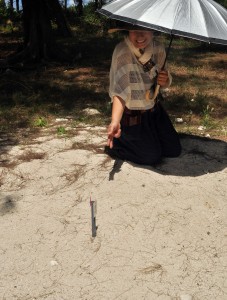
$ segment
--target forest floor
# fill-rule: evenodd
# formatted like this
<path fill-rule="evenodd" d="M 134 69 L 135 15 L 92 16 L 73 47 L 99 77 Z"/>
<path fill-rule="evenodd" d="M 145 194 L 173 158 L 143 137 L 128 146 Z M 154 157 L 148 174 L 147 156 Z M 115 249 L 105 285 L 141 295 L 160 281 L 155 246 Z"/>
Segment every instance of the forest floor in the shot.
<path fill-rule="evenodd" d="M 108 72 L 111 51 L 115 41 L 107 38 L 106 44 L 93 40 L 92 47 L 87 53 L 86 42 L 70 44 L 75 51 L 75 58 L 72 64 L 54 64 L 24 71 L 10 68 L 1 73 L 0 150 L 1 157 L 0 174 L 0 266 L 0 300 L 20 300 L 43 299 L 53 300 L 90 299 L 106 299 L 187 300 L 225 300 L 227 296 L 227 253 L 226 249 L 227 177 L 226 61 L 227 55 L 223 50 L 214 51 L 178 43 L 173 50 L 171 67 L 176 82 L 166 93 L 165 105 L 181 137 L 183 151 L 179 158 L 165 159 L 155 167 L 141 166 L 125 161 L 111 159 L 103 151 L 106 141 L 106 126 L 109 120 L 110 108 L 108 96 Z M 90 198 L 97 204 L 96 218 L 97 232 L 92 238 Z M 2 46 L 1 58 L 9 51 L 10 41 L 7 50 Z M 180 62 L 179 53 L 188 60 Z M 97 56 L 92 55 L 97 47 Z M 182 123 L 176 118 L 182 118 Z"/>

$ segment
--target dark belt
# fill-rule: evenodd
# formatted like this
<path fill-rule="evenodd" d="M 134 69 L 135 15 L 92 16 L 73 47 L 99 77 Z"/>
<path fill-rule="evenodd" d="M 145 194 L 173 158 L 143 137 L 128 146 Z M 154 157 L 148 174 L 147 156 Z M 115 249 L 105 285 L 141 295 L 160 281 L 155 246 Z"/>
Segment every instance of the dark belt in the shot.
<path fill-rule="evenodd" d="M 136 116 L 124 115 L 123 114 L 121 121 L 121 125 L 124 126 L 131 126 L 141 124 L 141 115 Z"/>
<path fill-rule="evenodd" d="M 146 110 L 131 110 L 126 107 L 125 107 L 123 115 L 121 120 L 121 124 L 124 126 L 131 126 L 141 124 L 142 114 L 148 111 L 152 111 L 155 109 L 153 108 Z"/>

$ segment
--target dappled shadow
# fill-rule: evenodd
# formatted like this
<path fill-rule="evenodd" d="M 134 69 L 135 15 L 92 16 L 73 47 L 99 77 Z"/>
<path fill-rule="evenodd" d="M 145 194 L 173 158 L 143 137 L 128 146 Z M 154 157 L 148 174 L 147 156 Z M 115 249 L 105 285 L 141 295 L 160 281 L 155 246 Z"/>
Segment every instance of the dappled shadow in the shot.
<path fill-rule="evenodd" d="M 18 144 L 18 140 L 14 138 L 12 138 L 5 134 L 0 132 L 0 167 L 8 167 L 10 165 L 10 161 L 6 158 L 5 159 L 4 154 L 8 153 L 11 149 L 14 146 Z"/>
<path fill-rule="evenodd" d="M 113 48 L 117 42 L 111 39 L 94 37 L 88 40 L 79 41 L 74 38 L 71 43 L 67 41 L 63 42 L 63 48 L 65 46 L 68 57 L 68 61 L 63 63 L 57 62 L 46 62 L 46 64 L 33 65 L 28 66 L 24 65 L 21 67 L 17 65 L 11 67 L 5 72 L 1 74 L 1 85 L 2 95 L 0 105 L 4 105 L 8 107 L 16 105 L 37 107 L 38 106 L 50 104 L 56 107 L 50 107 L 50 111 L 57 113 L 61 113 L 66 110 L 71 110 L 76 103 L 89 101 L 95 103 L 108 99 L 109 101 L 108 90 L 108 76 Z"/>
<path fill-rule="evenodd" d="M 56 114 L 71 113 L 73 108 L 80 106 L 82 110 L 86 105 L 87 102 L 95 104 L 109 100 L 106 87 L 108 86 L 108 79 L 103 70 L 96 70 L 96 74 L 86 74 L 92 70 L 86 72 L 75 67 L 76 72 L 70 72 L 67 66 L 56 69 L 46 70 L 41 73 L 37 72 L 27 72 L 24 74 L 20 75 L 16 73 L 9 76 L 2 76 L 2 80 L 1 84 L 2 88 L 1 105 L 8 108 L 17 106 L 23 108 L 36 108 L 40 107 L 43 111 L 48 110 L 48 112 Z M 100 77 L 100 82 L 97 83 L 94 78 L 96 76 Z"/>
<path fill-rule="evenodd" d="M 197 94 L 194 98 L 192 94 L 186 92 L 179 94 L 173 91 L 169 96 L 168 94 L 166 101 L 164 101 L 164 105 L 167 110 L 173 114 L 187 114 L 191 112 L 196 115 L 201 116 L 209 104 L 211 107 L 215 106 L 215 110 L 212 112 L 212 116 L 216 116 L 220 120 L 226 117 L 227 107 L 227 103 L 223 102 L 222 95 L 217 94 L 210 95 L 212 94 Z M 179 76 L 179 82 L 184 80 Z"/>
<path fill-rule="evenodd" d="M 179 74 L 174 74 L 174 82 L 175 86 L 178 86 L 187 83 L 187 84 L 193 86 L 194 84 L 197 88 L 201 88 L 201 90 L 204 86 L 204 82 L 209 81 L 209 89 L 215 88 L 220 85 L 220 79 L 215 76 L 203 76 L 195 74 L 183 74 L 177 75 Z M 208 90 L 208 87 L 206 87 L 206 90 Z"/>
<path fill-rule="evenodd" d="M 9 33 L 5 33 L 1 32 L 0 35 L 0 59 L 4 59 L 9 55 L 14 52 L 16 52 L 22 43 L 21 34 L 17 32 Z"/>
<path fill-rule="evenodd" d="M 226 142 L 214 139 L 210 139 L 193 135 L 182 134 L 181 137 L 182 150 L 182 154 L 177 158 L 167 158 L 163 159 L 162 163 L 158 164 L 153 170 L 164 175 L 185 176 L 190 176 L 194 177 L 199 176 L 210 173 L 218 172 L 224 170 L 227 166 L 227 144 Z"/>
<path fill-rule="evenodd" d="M 211 70 L 218 71 L 219 69 L 223 71 L 227 66 L 227 61 L 223 58 L 223 54 L 226 54 L 227 52 L 226 46 L 220 45 L 211 45 L 204 43 L 196 42 L 193 48 L 190 44 L 190 47 L 185 46 L 180 48 L 173 44 L 170 50 L 168 61 L 178 65 L 180 67 L 195 68 L 202 67 L 203 65 L 208 63 Z M 221 54 L 220 55 L 220 59 L 217 59 L 217 53 Z"/>
<path fill-rule="evenodd" d="M 0 216 L 3 216 L 9 213 L 11 213 L 15 210 L 16 206 L 15 202 L 12 196 L 8 195 L 7 196 L 3 195 L 0 195 Z"/>
<path fill-rule="evenodd" d="M 109 108 L 108 83 L 108 76 L 109 66 L 106 61 L 100 62 L 98 56 L 101 52 L 97 43 L 92 47 L 97 47 L 95 54 L 87 48 L 86 53 L 82 51 L 82 58 L 72 62 L 63 64 L 59 63 L 51 63 L 46 66 L 42 65 L 33 69 L 19 69 L 16 67 L 0 74 L 0 87 L 1 91 L 0 102 L 1 113 L 0 118 L 0 126 L 3 132 L 0 136 L 0 165 L 9 166 L 9 162 L 2 155 L 7 154 L 12 147 L 18 144 L 23 132 L 33 132 L 34 121 L 39 117 L 45 118 L 49 115 L 54 118 L 70 115 L 75 122 L 80 121 L 86 121 L 83 113 L 83 109 L 90 107 L 98 109 L 101 112 L 100 119 L 105 120 L 105 116 L 106 112 Z M 100 46 L 104 52 L 105 47 L 100 42 Z M 85 48 L 85 41 L 82 46 Z M 76 51 L 80 51 L 79 47 Z M 25 130 L 29 127 L 29 131 Z M 16 134 L 20 131 L 19 135 Z"/>

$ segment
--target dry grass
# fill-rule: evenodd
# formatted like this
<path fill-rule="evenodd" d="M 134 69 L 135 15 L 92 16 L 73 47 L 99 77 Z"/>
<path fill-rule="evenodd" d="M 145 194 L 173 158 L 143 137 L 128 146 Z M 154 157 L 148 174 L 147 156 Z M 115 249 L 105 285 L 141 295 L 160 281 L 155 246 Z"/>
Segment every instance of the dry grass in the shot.
<path fill-rule="evenodd" d="M 40 159 L 38 160 L 44 159 L 46 155 L 45 153 L 41 153 L 33 152 L 29 150 L 27 151 L 26 151 L 22 154 L 15 157 L 12 161 L 7 158 L 0 161 L 0 167 L 9 169 L 13 169 L 19 164 L 22 162 L 28 162 L 32 161 L 36 159 Z M 1 184 L 1 177 L 0 179 L 0 186 Z M 1 144 L 0 146 L 1 148 Z M 5 152 L 7 152 L 6 150 Z"/>
<path fill-rule="evenodd" d="M 29 150 L 22 154 L 18 156 L 17 157 L 17 158 L 19 161 L 28 162 L 32 161 L 36 159 L 39 159 L 40 160 L 45 158 L 46 154 L 44 153 L 40 153 L 34 152 Z"/>
<path fill-rule="evenodd" d="M 104 150 L 100 148 L 100 145 L 91 144 L 82 142 L 76 142 L 72 145 L 72 149 L 81 149 L 85 150 L 98 154 L 103 154 L 104 152 Z"/>
<path fill-rule="evenodd" d="M 111 108 L 109 103 L 108 88 L 108 75 L 112 52 L 119 38 L 103 37 L 93 37 L 80 39 L 75 38 L 61 42 L 71 58 L 81 52 L 82 58 L 73 60 L 63 63 L 51 63 L 40 66 L 25 66 L 25 70 L 15 67 L 0 74 L 1 79 L 0 86 L 1 90 L 0 115 L 0 133 L 17 135 L 18 142 L 20 142 L 38 127 L 36 120 L 41 118 L 48 121 L 43 125 L 48 129 L 49 124 L 54 123 L 55 118 L 70 116 L 73 121 L 70 126 L 76 127 L 81 123 L 106 126 L 109 121 Z M 173 83 L 167 94 L 164 105 L 168 111 L 173 121 L 180 116 L 185 121 L 181 124 L 174 123 L 179 132 L 201 134 L 198 130 L 198 126 L 206 124 L 206 129 L 202 132 L 204 135 L 209 134 L 213 137 L 226 140 L 227 132 L 227 98 L 226 94 L 227 84 L 226 64 L 227 58 L 227 52 L 225 48 L 220 46 L 208 46 L 201 43 L 176 38 L 173 43 L 168 61 L 169 67 L 173 76 Z M 2 58 L 7 54 L 13 53 L 19 37 L 5 36 L 0 45 L 4 48 L 0 53 Z M 83 113 L 84 108 L 96 108 L 102 114 L 95 116 L 88 116 Z M 90 145 L 92 151 L 100 151 L 95 149 Z M 78 148 L 84 145 L 73 145 Z M 168 40 L 162 40 L 168 45 Z"/>
<path fill-rule="evenodd" d="M 69 184 L 70 185 L 78 181 L 79 179 L 80 178 L 84 176 L 85 172 L 85 164 L 81 164 L 83 165 L 74 165 L 74 170 L 72 171 L 70 171 L 62 175 L 62 177 L 65 177 Z"/>

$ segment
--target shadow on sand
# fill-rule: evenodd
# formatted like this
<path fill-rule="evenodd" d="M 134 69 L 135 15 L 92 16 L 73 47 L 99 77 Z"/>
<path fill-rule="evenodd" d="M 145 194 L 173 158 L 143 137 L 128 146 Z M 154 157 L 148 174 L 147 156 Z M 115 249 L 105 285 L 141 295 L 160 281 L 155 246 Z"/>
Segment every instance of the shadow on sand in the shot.
<path fill-rule="evenodd" d="M 185 176 L 190 176 L 194 177 L 203 175 L 208 173 L 212 173 L 216 172 L 221 171 L 227 167 L 227 143 L 223 141 L 202 137 L 191 135 L 187 135 L 185 134 L 180 136 L 181 140 L 182 150 L 180 157 L 176 158 L 166 158 L 159 164 L 155 166 L 154 170 L 164 175 Z"/>
<path fill-rule="evenodd" d="M 200 176 L 205 174 L 212 173 L 224 170 L 227 166 L 227 143 L 223 141 L 193 135 L 181 134 L 180 136 L 182 148 L 182 154 L 177 158 L 164 158 L 162 162 L 153 167 L 144 165 L 143 166 L 135 164 L 130 162 L 131 165 L 142 168 L 148 169 L 153 171 L 164 175 L 183 176 L 189 176 L 193 177 Z M 123 161 L 117 159 L 110 174 L 110 180 L 114 180 L 114 173 L 119 172 Z"/>
<path fill-rule="evenodd" d="M 0 216 L 2 216 L 9 213 L 12 213 L 15 209 L 16 208 L 15 199 L 12 198 L 14 197 L 7 195 L 9 196 L 7 196 L 0 194 Z"/>

